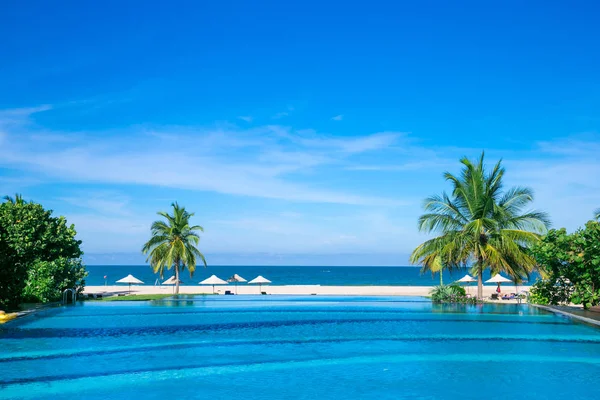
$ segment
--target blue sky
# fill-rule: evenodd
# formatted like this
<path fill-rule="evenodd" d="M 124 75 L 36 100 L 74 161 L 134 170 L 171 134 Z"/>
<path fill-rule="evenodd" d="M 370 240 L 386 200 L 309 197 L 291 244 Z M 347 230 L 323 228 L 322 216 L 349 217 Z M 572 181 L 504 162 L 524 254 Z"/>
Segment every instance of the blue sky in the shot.
<path fill-rule="evenodd" d="M 456 172 L 460 156 L 476 157 L 484 148 L 491 162 L 502 157 L 508 170 L 507 183 L 531 186 L 537 194 L 535 206 L 549 212 L 555 225 L 574 229 L 585 222 L 600 205 L 600 83 L 599 6 L 592 1 L 420 2 L 168 2 L 67 2 L 51 3 L 41 1 L 1 5 L 0 27 L 0 193 L 20 193 L 64 215 L 76 225 L 89 263 L 142 261 L 139 252 L 157 210 L 165 210 L 174 199 L 196 213 L 196 221 L 206 228 L 200 245 L 211 263 L 328 264 L 404 264 L 412 248 L 425 238 L 415 228 L 423 197 L 448 189 L 441 176 L 445 170 Z"/>

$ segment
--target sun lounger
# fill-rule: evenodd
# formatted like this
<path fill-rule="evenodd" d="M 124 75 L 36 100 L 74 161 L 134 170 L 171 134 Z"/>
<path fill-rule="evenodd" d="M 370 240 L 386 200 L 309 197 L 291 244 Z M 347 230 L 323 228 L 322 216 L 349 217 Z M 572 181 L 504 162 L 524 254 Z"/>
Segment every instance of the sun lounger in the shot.
<path fill-rule="evenodd" d="M 261 291 L 261 295 L 267 295 L 267 292 L 263 291 L 262 293 Z"/>
<path fill-rule="evenodd" d="M 490 297 L 490 300 L 499 300 L 498 294 L 497 293 L 493 293 Z"/>
<path fill-rule="evenodd" d="M 232 291 L 228 290 L 226 290 L 224 294 L 227 295 L 234 295 L 234 293 Z"/>

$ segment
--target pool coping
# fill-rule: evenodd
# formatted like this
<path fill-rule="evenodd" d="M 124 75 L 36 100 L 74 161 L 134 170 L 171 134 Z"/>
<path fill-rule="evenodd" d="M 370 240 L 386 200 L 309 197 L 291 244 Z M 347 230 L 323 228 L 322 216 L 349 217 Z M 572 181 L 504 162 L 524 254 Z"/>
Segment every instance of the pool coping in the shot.
<path fill-rule="evenodd" d="M 530 304 L 530 305 L 547 311 L 566 316 L 570 318 L 584 322 L 595 326 L 600 328 L 600 321 L 591 318 L 585 317 L 578 315 L 562 310 L 549 306 L 542 305 L 536 304 Z"/>

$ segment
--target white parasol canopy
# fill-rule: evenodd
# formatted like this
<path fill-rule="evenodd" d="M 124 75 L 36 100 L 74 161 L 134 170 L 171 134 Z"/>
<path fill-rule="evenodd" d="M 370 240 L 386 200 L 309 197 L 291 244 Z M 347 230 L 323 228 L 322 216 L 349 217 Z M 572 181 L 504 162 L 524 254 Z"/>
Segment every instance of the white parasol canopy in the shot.
<path fill-rule="evenodd" d="M 184 282 L 180 279 L 179 280 L 174 277 L 176 276 L 172 276 L 161 284 L 166 285 L 173 285 L 173 292 L 174 294 L 175 286 L 178 282 L 180 284 Z"/>
<path fill-rule="evenodd" d="M 456 281 L 459 282 L 467 282 L 465 283 L 475 282 L 476 280 L 476 279 L 467 274 L 462 278 Z"/>
<path fill-rule="evenodd" d="M 259 290 L 262 294 L 262 284 L 268 284 L 272 282 L 260 275 L 247 283 L 252 284 L 259 284 Z"/>
<path fill-rule="evenodd" d="M 180 284 L 184 282 L 183 281 L 179 279 L 178 281 L 175 277 L 176 276 L 173 276 L 163 282 L 161 283 L 164 285 L 175 285 L 177 282 L 177 280 Z"/>
<path fill-rule="evenodd" d="M 116 283 L 125 283 L 129 284 L 129 294 L 131 291 L 131 284 L 143 284 L 144 282 L 136 278 L 130 274 L 129 275 L 121 279 L 116 281 Z"/>
<path fill-rule="evenodd" d="M 237 274 L 235 274 L 227 280 L 229 281 L 227 282 L 246 282 L 248 281 Z"/>
<path fill-rule="evenodd" d="M 512 282 L 511 280 L 504 277 L 499 274 L 496 274 L 496 275 L 489 279 L 484 282 L 487 283 L 503 283 Z"/>
<path fill-rule="evenodd" d="M 213 293 L 215 293 L 215 289 L 214 286 L 217 285 L 221 285 L 229 283 L 221 279 L 215 275 L 213 275 L 208 278 L 200 282 L 200 284 L 207 285 L 212 285 L 213 289 Z"/>
<path fill-rule="evenodd" d="M 247 280 L 237 274 L 235 274 L 229 278 L 228 281 L 229 282 L 234 282 L 235 284 L 235 291 L 237 295 L 237 283 L 242 282 L 247 282 Z"/>

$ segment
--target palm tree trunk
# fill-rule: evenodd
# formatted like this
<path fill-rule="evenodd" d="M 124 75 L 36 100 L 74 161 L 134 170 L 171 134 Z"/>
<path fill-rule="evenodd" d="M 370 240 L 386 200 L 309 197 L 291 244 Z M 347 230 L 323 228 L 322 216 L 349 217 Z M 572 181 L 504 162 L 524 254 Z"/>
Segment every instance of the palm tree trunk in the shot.
<path fill-rule="evenodd" d="M 444 271 L 440 270 L 440 286 L 443 286 L 443 272 Z"/>
<path fill-rule="evenodd" d="M 483 261 L 482 257 L 479 257 L 478 261 L 477 272 L 478 270 L 477 297 L 479 300 L 483 299 L 483 283 L 482 279 L 483 265 Z"/>
<path fill-rule="evenodd" d="M 176 283 L 175 290 L 175 294 L 179 294 L 179 265 L 180 263 L 178 259 L 175 266 L 175 273 Z"/>

